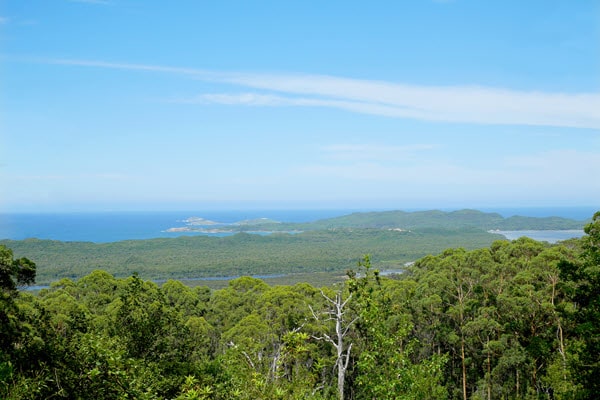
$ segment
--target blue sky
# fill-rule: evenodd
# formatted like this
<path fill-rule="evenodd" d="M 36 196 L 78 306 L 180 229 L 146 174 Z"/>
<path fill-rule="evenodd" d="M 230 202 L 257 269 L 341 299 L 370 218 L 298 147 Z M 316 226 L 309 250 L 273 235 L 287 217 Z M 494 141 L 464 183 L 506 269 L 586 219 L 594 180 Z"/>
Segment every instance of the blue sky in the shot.
<path fill-rule="evenodd" d="M 28 211 L 187 210 L 209 208 L 435 208 L 547 206 L 600 206 L 600 1 L 377 1 L 252 1 L 4 0 L 0 9 L 0 211 Z"/>

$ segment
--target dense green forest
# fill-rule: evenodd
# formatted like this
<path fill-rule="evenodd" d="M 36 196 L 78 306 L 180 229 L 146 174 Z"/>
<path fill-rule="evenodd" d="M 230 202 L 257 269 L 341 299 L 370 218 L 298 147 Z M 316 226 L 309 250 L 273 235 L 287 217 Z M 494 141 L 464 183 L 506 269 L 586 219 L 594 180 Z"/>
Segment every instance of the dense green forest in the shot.
<path fill-rule="evenodd" d="M 425 228 L 441 228 L 448 229 L 477 228 L 483 230 L 524 230 L 581 229 L 585 222 L 558 217 L 533 217 L 513 216 L 506 218 L 497 213 L 488 213 L 476 210 L 466 209 L 448 212 L 437 210 L 407 212 L 398 210 L 390 211 L 366 212 L 359 212 L 339 217 L 331 218 L 303 224 L 284 225 L 285 229 L 293 228 L 304 230 L 313 230 L 344 227 L 367 228 L 398 228 L 407 230 Z"/>
<path fill-rule="evenodd" d="M 0 245 L 0 399 L 16 399 L 464 399 L 594 399 L 600 391 L 600 249 L 600 212 L 585 228 L 586 236 L 553 245 L 523 238 L 514 241 L 498 240 L 477 249 L 450 248 L 419 259 L 402 274 L 391 277 L 382 277 L 369 256 L 355 256 L 356 248 L 346 257 L 355 259 L 345 281 L 334 286 L 319 287 L 305 283 L 272 287 L 257 278 L 243 277 L 230 281 L 225 289 L 192 288 L 172 279 L 160 285 L 134 274 L 122 279 L 98 269 L 77 280 L 63 278 L 37 293 L 18 290 L 35 279 L 37 259 Z M 231 240 L 253 241 L 261 238 L 243 234 Z M 189 251 L 182 243 L 181 252 Z"/>
<path fill-rule="evenodd" d="M 222 224 L 216 221 L 207 221 L 201 218 L 193 217 L 188 220 L 187 228 L 191 230 L 217 227 L 219 230 L 232 232 L 249 231 L 273 231 L 277 232 L 296 231 L 308 231 L 345 228 L 398 229 L 407 230 L 429 228 L 453 230 L 467 228 L 474 228 L 482 230 L 555 230 L 581 229 L 586 222 L 558 217 L 535 217 L 513 216 L 506 218 L 497 213 L 488 213 L 477 210 L 465 209 L 450 212 L 435 210 L 406 212 L 398 210 L 369 212 L 357 212 L 343 216 L 302 223 L 290 223 L 259 219 L 243 221 L 231 224 Z"/>
<path fill-rule="evenodd" d="M 503 237 L 473 228 L 454 230 L 426 228 L 412 231 L 399 231 L 384 229 L 339 228 L 291 234 L 281 233 L 264 236 L 244 233 L 226 237 L 191 236 L 145 240 L 137 240 L 108 243 L 70 242 L 31 239 L 19 241 L 4 240 L 0 242 L 13 250 L 15 256 L 34 259 L 38 267 L 37 283 L 48 284 L 64 277 L 78 279 L 97 269 L 105 270 L 117 277 L 124 278 L 137 271 L 142 278 L 151 280 L 188 279 L 207 277 L 280 274 L 299 274 L 306 279 L 308 273 L 326 272 L 340 280 L 346 269 L 353 268 L 362 254 L 372 254 L 374 265 L 382 269 L 401 269 L 404 265 L 428 254 L 435 254 L 449 247 L 461 247 L 472 249 L 489 246 L 493 241 Z"/>
<path fill-rule="evenodd" d="M 405 265 L 429 254 L 436 254 L 447 248 L 461 247 L 469 250 L 489 246 L 494 241 L 504 237 L 487 231 L 493 229 L 583 229 L 584 222 L 555 217 L 541 218 L 519 217 L 503 218 L 500 214 L 469 210 L 446 212 L 433 210 L 413 212 L 393 211 L 358 213 L 305 223 L 278 223 L 271 220 L 257 219 L 222 225 L 216 222 L 193 217 L 188 219 L 192 229 L 218 226 L 218 230 L 239 232 L 231 237 L 187 236 L 146 240 L 130 240 L 112 243 L 66 242 L 33 239 L 0 241 L 5 246 L 11 248 L 17 257 L 27 257 L 36 260 L 38 284 L 45 285 L 62 278 L 78 279 L 98 269 L 104 270 L 119 278 L 125 278 L 136 272 L 144 279 L 159 281 L 170 279 L 185 280 L 188 284 L 203 278 L 261 275 L 271 283 L 292 284 L 298 282 L 318 284 L 343 281 L 347 269 L 354 268 L 357 260 L 364 254 L 370 254 L 373 266 L 381 270 L 401 272 Z M 212 288 L 221 288 L 224 281 L 207 281 Z M 266 236 L 245 232 L 272 232 Z"/>

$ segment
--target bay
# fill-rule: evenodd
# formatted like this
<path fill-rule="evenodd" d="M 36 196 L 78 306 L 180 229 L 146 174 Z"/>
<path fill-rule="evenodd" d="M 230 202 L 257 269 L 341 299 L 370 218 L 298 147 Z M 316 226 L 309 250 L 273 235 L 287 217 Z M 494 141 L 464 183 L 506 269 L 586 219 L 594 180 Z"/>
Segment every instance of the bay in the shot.
<path fill-rule="evenodd" d="M 0 214 L 0 239 L 22 240 L 32 238 L 65 241 L 80 241 L 102 243 L 126 240 L 137 240 L 157 238 L 172 238 L 182 236 L 204 235 L 213 236 L 225 236 L 231 233 L 171 232 L 165 232 L 170 228 L 184 226 L 187 218 L 194 216 L 226 224 L 247 220 L 262 218 L 267 218 L 283 222 L 306 222 L 348 214 L 352 210 L 251 210 L 213 211 L 145 212 L 66 213 L 26 213 Z"/>
<path fill-rule="evenodd" d="M 252 210 L 196 210 L 164 212 L 94 212 L 60 213 L 0 213 L 0 239 L 22 240 L 32 238 L 67 241 L 83 241 L 101 243 L 125 240 L 137 240 L 157 238 L 201 235 L 216 236 L 226 236 L 232 233 L 180 232 L 166 232 L 169 228 L 185 226 L 185 220 L 191 217 L 198 217 L 222 223 L 229 224 L 245 220 L 267 218 L 283 222 L 307 222 L 349 214 L 358 211 L 384 211 L 368 209 L 355 209 L 265 210 L 256 209 Z M 480 210 L 487 212 L 497 212 L 506 217 L 516 215 L 537 217 L 556 216 L 581 220 L 591 217 L 596 209 L 592 207 L 528 207 L 526 208 L 485 208 Z M 526 231 L 506 232 L 507 239 L 523 236 L 530 236 L 537 240 L 555 241 L 583 235 L 582 230 L 575 234 L 568 232 L 555 234 L 549 231 L 522 233 Z M 405 211 L 419 211 L 423 209 L 413 208 Z"/>
<path fill-rule="evenodd" d="M 583 230 L 527 230 L 509 231 L 491 230 L 490 233 L 500 234 L 504 236 L 509 240 L 515 240 L 521 237 L 527 237 L 539 241 L 545 241 L 551 243 L 562 241 L 573 238 L 580 238 L 585 234 Z"/>

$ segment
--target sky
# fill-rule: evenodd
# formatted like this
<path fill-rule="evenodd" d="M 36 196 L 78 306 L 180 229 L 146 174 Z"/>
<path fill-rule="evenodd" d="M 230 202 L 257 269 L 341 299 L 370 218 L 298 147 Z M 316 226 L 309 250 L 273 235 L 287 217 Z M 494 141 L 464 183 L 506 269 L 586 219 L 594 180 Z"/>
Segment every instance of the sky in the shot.
<path fill-rule="evenodd" d="M 600 1 L 515 1 L 445 0 L 383 1 L 282 1 L 0 0 L 0 212 L 38 212 L 276 208 L 413 209 L 417 208 L 566 207 L 600 205 Z"/>

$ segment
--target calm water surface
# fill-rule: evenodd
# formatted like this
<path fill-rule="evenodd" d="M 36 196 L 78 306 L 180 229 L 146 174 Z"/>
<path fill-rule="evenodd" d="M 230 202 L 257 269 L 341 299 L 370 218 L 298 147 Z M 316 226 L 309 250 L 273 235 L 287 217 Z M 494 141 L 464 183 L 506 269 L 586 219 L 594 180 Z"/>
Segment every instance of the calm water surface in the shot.
<path fill-rule="evenodd" d="M 0 214 L 0 239 L 20 240 L 30 238 L 47 239 L 65 241 L 86 241 L 99 243 L 126 240 L 137 240 L 163 237 L 172 238 L 187 235 L 200 235 L 223 236 L 228 234 L 218 233 L 210 234 L 195 232 L 164 232 L 169 228 L 186 226 L 184 219 L 194 216 L 226 224 L 247 220 L 261 218 L 268 218 L 282 222 L 304 222 L 344 215 L 353 212 L 340 210 L 294 210 L 290 211 L 280 210 L 267 211 L 263 210 L 251 211 L 212 211 L 152 212 L 86 213 L 33 214 Z"/>
<path fill-rule="evenodd" d="M 186 235 L 207 235 L 206 233 L 192 232 L 164 232 L 169 228 L 186 226 L 184 220 L 193 216 L 223 223 L 232 223 L 248 219 L 267 218 L 283 222 L 307 222 L 349 214 L 358 211 L 374 211 L 372 210 L 341 210 L 259 210 L 152 212 L 68 213 L 58 213 L 54 214 L 44 213 L 0 214 L 0 239 L 20 240 L 30 238 L 70 241 L 109 242 L 124 240 L 134 240 L 164 237 L 176 237 Z M 579 220 L 590 219 L 596 209 L 589 207 L 482 209 L 486 212 L 497 212 L 506 217 L 517 215 L 538 217 L 557 216 Z M 582 231 L 519 231 L 505 231 L 505 236 L 510 239 L 522 236 L 529 236 L 537 240 L 555 241 L 583 235 Z M 228 235 L 221 233 L 207 234 L 217 236 Z M 405 211 L 417 211 L 408 209 Z"/>

